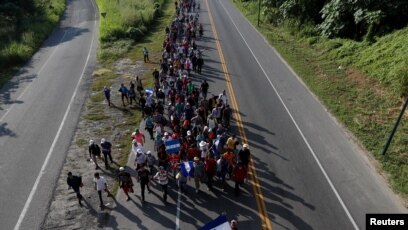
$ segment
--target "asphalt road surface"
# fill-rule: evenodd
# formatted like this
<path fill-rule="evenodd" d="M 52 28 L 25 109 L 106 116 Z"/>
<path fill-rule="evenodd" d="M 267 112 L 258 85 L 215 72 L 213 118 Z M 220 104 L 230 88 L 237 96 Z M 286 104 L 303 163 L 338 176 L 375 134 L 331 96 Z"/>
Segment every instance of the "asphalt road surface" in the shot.
<path fill-rule="evenodd" d="M 245 134 L 249 142 L 263 196 L 261 202 L 265 204 L 267 218 L 274 229 L 365 229 L 365 213 L 395 213 L 408 212 L 400 201 L 387 186 L 382 177 L 380 177 L 364 153 L 326 110 L 296 75 L 257 31 L 250 25 L 229 0 L 210 1 L 201 0 L 200 18 L 205 30 L 203 39 L 198 42 L 199 48 L 203 50 L 205 65 L 203 69 L 203 75 L 195 78 L 197 85 L 204 78 L 208 79 L 211 92 L 217 95 L 224 89 L 228 89 L 223 62 L 225 62 L 238 106 Z M 153 195 L 146 195 L 147 202 L 143 205 L 137 200 L 117 206 L 112 213 L 110 228 L 119 228 L 130 229 L 136 226 L 140 229 L 194 229 L 217 217 L 221 212 L 226 212 L 228 217 L 238 219 L 240 229 L 263 229 L 259 215 L 260 210 L 255 198 L 256 194 L 248 182 L 243 188 L 244 193 L 238 198 L 233 195 L 233 184 L 228 181 L 229 185 L 225 191 L 217 189 L 213 192 L 206 191 L 205 186 L 199 194 L 179 195 L 175 184 L 170 184 L 169 204 L 165 205 L 160 199 L 159 187 Z M 194 193 L 193 182 L 189 182 L 190 193 Z M 215 26 L 216 37 L 211 26 Z M 220 47 L 216 46 L 216 41 L 220 42 Z M 240 134 L 234 126 L 235 133 Z"/>
<path fill-rule="evenodd" d="M 81 108 L 86 96 L 86 84 L 95 63 L 95 54 L 97 43 L 97 8 L 93 0 L 67 0 L 67 9 L 60 24 L 43 44 L 41 48 L 13 79 L 0 90 L 0 217 L 1 229 L 39 229 L 43 221 L 52 198 L 52 194 L 76 126 Z"/>
<path fill-rule="evenodd" d="M 362 151 L 350 139 L 335 121 L 275 52 L 233 6 L 229 0 L 208 1 L 228 68 L 246 133 L 253 153 L 256 157 L 256 166 L 261 185 L 268 214 L 274 229 L 365 229 L 365 213 L 391 213 L 408 212 L 388 188 L 381 177 L 377 174 Z"/>

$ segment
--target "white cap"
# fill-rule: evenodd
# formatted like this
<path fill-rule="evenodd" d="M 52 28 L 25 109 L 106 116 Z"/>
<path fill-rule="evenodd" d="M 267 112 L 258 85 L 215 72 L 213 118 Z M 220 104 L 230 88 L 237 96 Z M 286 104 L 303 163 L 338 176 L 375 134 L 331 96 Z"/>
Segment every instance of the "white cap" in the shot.
<path fill-rule="evenodd" d="M 120 171 L 124 171 L 125 170 L 124 167 L 120 167 L 119 170 Z"/>
<path fill-rule="evenodd" d="M 104 139 L 103 137 L 101 140 L 101 143 L 105 143 L 106 141 L 105 137 Z"/>
<path fill-rule="evenodd" d="M 151 153 L 150 149 L 149 151 L 146 152 L 147 155 L 150 155 Z"/>
<path fill-rule="evenodd" d="M 169 132 L 165 132 L 164 134 L 165 136 L 170 134 L 167 133 Z"/>
<path fill-rule="evenodd" d="M 93 144 L 94 142 L 95 141 L 91 139 L 89 142 L 89 144 Z"/>
<path fill-rule="evenodd" d="M 207 145 L 208 144 L 204 141 L 201 141 L 199 144 L 200 147 L 203 147 Z"/>
<path fill-rule="evenodd" d="M 187 132 L 187 135 L 191 135 L 191 131 L 189 129 Z"/>
<path fill-rule="evenodd" d="M 243 148 L 248 148 L 249 150 L 249 145 L 247 144 L 243 144 Z"/>

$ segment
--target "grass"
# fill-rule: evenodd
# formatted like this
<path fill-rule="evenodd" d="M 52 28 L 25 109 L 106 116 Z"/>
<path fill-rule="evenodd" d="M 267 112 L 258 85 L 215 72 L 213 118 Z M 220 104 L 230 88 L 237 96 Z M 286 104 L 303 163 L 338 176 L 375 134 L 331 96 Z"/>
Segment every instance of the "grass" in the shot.
<path fill-rule="evenodd" d="M 143 80 L 143 85 L 152 85 L 150 74 L 153 68 L 157 67 L 158 61 L 161 55 L 162 39 L 156 38 L 164 38 L 164 29 L 171 21 L 175 12 L 171 1 L 163 0 L 160 8 L 162 13 L 157 13 L 155 18 L 151 19 L 144 34 L 136 40 L 130 39 L 127 37 L 118 38 L 112 42 L 105 42 L 101 37 L 102 45 L 98 53 L 98 57 L 101 67 L 93 73 L 94 78 L 91 87 L 91 92 L 90 97 L 86 105 L 86 111 L 82 117 L 92 123 L 96 122 L 106 127 L 113 122 L 114 128 L 107 128 L 103 131 L 110 134 L 114 129 L 120 133 L 120 137 L 114 142 L 115 150 L 118 154 L 117 161 L 119 165 L 126 165 L 131 148 L 131 144 L 129 137 L 133 128 L 138 127 L 142 118 L 141 110 L 137 109 L 123 108 L 118 105 L 118 115 L 106 115 L 107 110 L 114 110 L 115 108 L 107 108 L 107 104 L 103 104 L 104 97 L 102 92 L 103 86 L 111 86 L 121 81 L 128 76 L 116 74 L 114 70 L 117 59 L 131 59 L 132 63 L 143 60 L 142 48 L 146 46 L 149 50 L 149 57 L 152 62 L 144 64 L 143 69 L 149 69 L 145 76 L 139 75 Z M 138 2 L 120 0 L 121 4 L 115 10 L 112 4 L 116 4 L 116 1 L 97 0 L 98 4 L 107 4 L 100 6 L 101 12 L 106 9 L 114 11 L 107 11 L 107 17 L 104 19 L 108 19 L 108 15 L 113 15 L 116 10 L 123 10 L 125 2 L 134 2 L 131 4 L 142 4 L 145 8 L 153 6 L 153 2 L 143 0 Z M 108 36 L 109 31 L 117 25 L 123 23 L 123 20 L 118 19 L 106 20 L 107 29 L 104 25 L 101 18 L 101 36 Z M 119 188 L 116 182 L 112 187 L 112 191 L 115 195 Z M 116 89 L 112 89 L 112 99 L 117 100 Z M 100 132 L 95 126 L 94 131 Z M 77 140 L 78 143 L 82 144 L 82 140 Z"/>
<path fill-rule="evenodd" d="M 408 43 L 408 28 L 393 33 L 377 39 L 373 44 L 342 39 L 324 39 L 302 31 L 296 31 L 285 26 L 278 27 L 262 22 L 258 29 L 286 60 L 309 87 L 320 99 L 325 105 L 358 139 L 371 154 L 381 163 L 381 167 L 386 173 L 392 187 L 405 198 L 408 198 L 408 126 L 407 115 L 402 121 L 385 158 L 380 154 L 390 131 L 400 111 L 402 102 L 401 95 L 408 95 L 408 69 L 407 64 L 408 52 L 406 44 Z M 235 3 L 252 24 L 256 26 L 257 18 L 257 2 L 243 2 L 235 1 Z"/>
<path fill-rule="evenodd" d="M 58 23 L 61 16 L 65 8 L 65 0 L 58 0 L 48 1 L 45 3 L 41 0 L 34 0 L 34 4 L 37 12 L 32 15 L 27 15 L 21 19 L 18 23 L 10 23 L 2 24 L 0 31 L 0 87 L 5 84 L 22 65 L 37 51 L 41 44 L 51 32 Z M 17 24 L 21 25 L 18 28 Z"/>
<path fill-rule="evenodd" d="M 101 48 L 98 53 L 98 59 L 101 61 L 111 62 L 121 57 L 131 49 L 135 41 L 139 41 L 144 38 L 149 29 L 154 23 L 156 18 L 160 16 L 165 0 L 122 0 L 118 1 L 108 0 L 96 0 L 101 13 L 106 13 L 105 17 L 101 17 L 100 24 L 100 34 Z"/>

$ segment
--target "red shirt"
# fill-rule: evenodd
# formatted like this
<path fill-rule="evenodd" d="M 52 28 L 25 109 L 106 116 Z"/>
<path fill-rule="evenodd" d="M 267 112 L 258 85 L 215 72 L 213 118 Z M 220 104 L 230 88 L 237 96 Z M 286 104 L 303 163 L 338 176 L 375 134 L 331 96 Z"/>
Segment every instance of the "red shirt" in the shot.
<path fill-rule="evenodd" d="M 216 170 L 216 163 L 215 159 L 211 158 L 206 158 L 205 161 L 205 172 L 210 173 L 214 173 Z"/>
<path fill-rule="evenodd" d="M 189 159 L 193 159 L 194 157 L 198 156 L 198 152 L 197 148 L 191 147 L 189 147 L 187 153 L 188 151 L 188 157 Z"/>

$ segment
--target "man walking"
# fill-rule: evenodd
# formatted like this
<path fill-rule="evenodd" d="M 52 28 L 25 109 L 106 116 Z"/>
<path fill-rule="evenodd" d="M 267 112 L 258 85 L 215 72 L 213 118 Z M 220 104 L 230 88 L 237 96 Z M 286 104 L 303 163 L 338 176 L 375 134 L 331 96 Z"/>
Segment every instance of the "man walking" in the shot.
<path fill-rule="evenodd" d="M 213 178 L 216 172 L 217 163 L 212 154 L 210 154 L 206 157 L 205 162 L 205 171 L 207 179 L 207 182 L 208 190 L 212 190 L 213 188 L 212 186 Z"/>
<path fill-rule="evenodd" d="M 163 191 L 163 198 L 164 202 L 167 202 L 167 196 L 168 190 L 167 192 L 168 186 L 168 176 L 167 172 L 163 166 L 160 166 L 159 170 L 154 177 L 154 179 L 158 181 L 158 182 L 161 186 Z"/>
<path fill-rule="evenodd" d="M 111 102 L 110 99 L 111 95 L 111 91 L 110 88 L 109 88 L 106 86 L 104 86 L 104 94 L 109 106 L 111 106 Z"/>
<path fill-rule="evenodd" d="M 76 195 L 78 199 L 79 205 L 82 206 L 82 204 L 81 202 L 83 198 L 80 192 L 80 187 L 82 187 L 82 178 L 79 176 L 73 176 L 72 172 L 68 172 L 68 174 L 67 183 L 69 187 L 68 189 L 72 188 L 76 194 Z"/>
<path fill-rule="evenodd" d="M 105 179 L 103 178 L 105 177 L 100 176 L 99 173 L 95 173 L 94 176 L 94 188 L 98 193 L 99 198 L 100 202 L 100 206 L 102 210 L 103 210 L 105 206 L 103 202 L 102 196 L 102 192 L 105 191 L 108 195 L 106 196 L 110 197 L 109 196 L 113 198 L 112 194 L 109 192 L 107 184 Z"/>
<path fill-rule="evenodd" d="M 148 171 L 144 165 L 142 165 L 138 171 L 137 174 L 137 180 L 140 184 L 141 188 L 141 199 L 143 203 L 145 200 L 145 189 L 147 185 L 148 192 L 151 193 L 151 191 L 149 187 L 149 180 L 150 174 L 149 169 Z"/>
<path fill-rule="evenodd" d="M 124 167 L 120 167 L 119 170 L 120 171 L 118 175 L 120 189 L 121 187 L 127 197 L 126 201 L 129 201 L 130 199 L 129 192 L 133 193 L 133 184 L 130 173 L 126 172 Z"/>
<path fill-rule="evenodd" d="M 144 60 L 145 64 L 147 62 L 149 62 L 149 53 L 147 48 L 145 46 L 143 49 Z"/>
<path fill-rule="evenodd" d="M 90 144 L 88 148 L 90 158 L 94 163 L 96 167 L 95 168 L 96 170 L 100 168 L 99 167 L 98 164 L 96 160 L 97 158 L 101 158 L 100 153 L 101 155 L 101 151 L 99 146 L 95 143 L 94 144 L 94 140 L 90 140 Z"/>
<path fill-rule="evenodd" d="M 203 83 L 202 83 L 200 88 L 201 92 L 203 98 L 206 99 L 209 87 L 209 85 L 205 79 Z"/>
<path fill-rule="evenodd" d="M 129 104 L 129 100 L 128 95 L 129 91 L 126 86 L 125 87 L 123 83 L 122 82 L 121 86 L 118 91 L 121 93 L 121 98 L 123 105 L 124 106 L 125 106 L 125 102 L 124 99 L 126 98 L 127 103 Z"/>
<path fill-rule="evenodd" d="M 194 157 L 194 161 L 193 165 L 194 171 L 193 173 L 195 185 L 195 192 L 197 193 L 199 192 L 200 184 L 201 180 L 203 179 L 205 175 L 204 174 L 204 166 L 203 162 L 201 162 L 199 157 Z"/>
<path fill-rule="evenodd" d="M 234 167 L 233 171 L 233 175 L 232 177 L 235 183 L 235 187 L 234 192 L 235 190 L 235 195 L 238 196 L 240 192 L 240 187 L 243 183 L 246 175 L 246 170 L 242 162 L 238 162 L 238 164 Z"/>
<path fill-rule="evenodd" d="M 105 168 L 109 168 L 108 157 L 109 157 L 110 162 L 113 163 L 113 160 L 111 154 L 111 150 L 112 144 L 104 138 L 101 139 L 101 144 L 102 152 L 104 156 L 105 166 Z"/>

